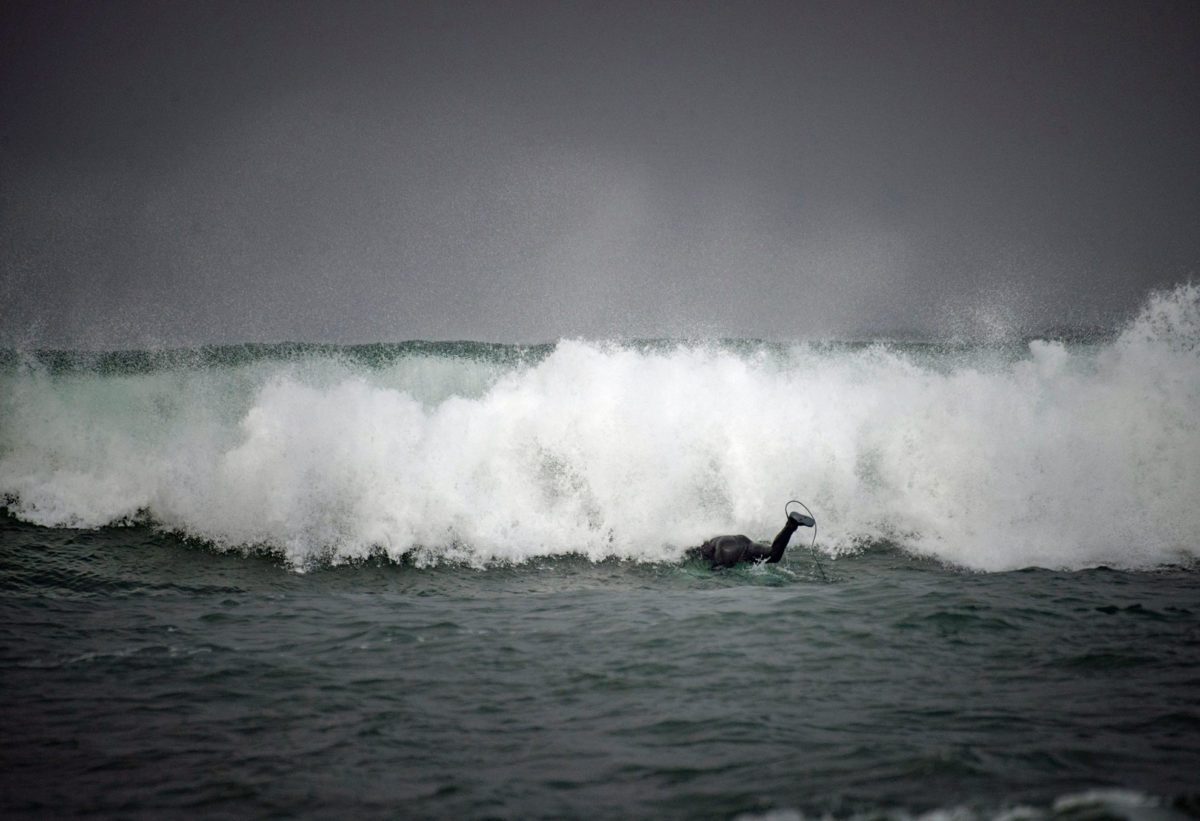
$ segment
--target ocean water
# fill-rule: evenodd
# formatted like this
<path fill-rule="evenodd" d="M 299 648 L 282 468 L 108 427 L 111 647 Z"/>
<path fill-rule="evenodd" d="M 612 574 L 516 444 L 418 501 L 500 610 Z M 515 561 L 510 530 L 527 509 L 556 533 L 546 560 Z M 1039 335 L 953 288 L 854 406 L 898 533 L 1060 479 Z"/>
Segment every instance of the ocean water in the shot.
<path fill-rule="evenodd" d="M 1200 812 L 1200 288 L 1188 285 L 1153 295 L 1127 324 L 1087 338 L 767 343 L 748 341 L 559 342 L 531 347 L 463 343 L 245 346 L 122 352 L 5 351 L 0 366 L 0 711 L 0 811 L 5 817 L 98 816 L 853 818 L 1185 818 Z M 720 532 L 771 539 L 791 497 L 806 501 L 819 523 L 815 550 L 802 530 L 781 565 L 713 572 L 683 551 Z"/>

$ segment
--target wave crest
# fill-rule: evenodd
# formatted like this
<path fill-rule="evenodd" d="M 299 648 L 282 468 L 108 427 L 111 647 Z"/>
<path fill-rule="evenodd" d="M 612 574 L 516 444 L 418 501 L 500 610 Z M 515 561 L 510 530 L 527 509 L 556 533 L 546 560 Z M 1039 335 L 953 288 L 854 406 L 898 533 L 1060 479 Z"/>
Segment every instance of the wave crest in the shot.
<path fill-rule="evenodd" d="M 1090 345 L 1038 340 L 1013 350 L 912 345 L 636 346 L 567 340 L 539 357 L 471 358 L 430 345 L 372 367 L 325 352 L 199 368 L 176 366 L 145 372 L 53 371 L 20 363 L 1 372 L 0 489 L 14 515 L 44 525 L 93 527 L 138 517 L 223 547 L 268 545 L 299 565 L 316 558 L 351 559 L 377 551 L 422 562 L 457 560 L 480 564 L 564 553 L 661 561 L 720 531 L 770 538 L 782 519 L 782 501 L 799 495 L 815 510 L 827 552 L 886 538 L 912 551 L 976 569 L 1095 566 L 1146 567 L 1196 559 L 1200 517 L 1200 288 L 1191 284 L 1153 295 L 1115 340 Z"/>

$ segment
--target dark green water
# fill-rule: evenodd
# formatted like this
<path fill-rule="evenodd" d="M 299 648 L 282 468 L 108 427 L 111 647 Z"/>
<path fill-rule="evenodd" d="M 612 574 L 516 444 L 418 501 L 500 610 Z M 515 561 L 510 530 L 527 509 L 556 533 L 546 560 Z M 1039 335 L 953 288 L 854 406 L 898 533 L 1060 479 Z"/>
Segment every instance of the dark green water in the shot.
<path fill-rule="evenodd" d="M 270 557 L 215 553 L 144 528 L 69 530 L 41 528 L 6 518 L 0 521 L 0 673 L 4 741 L 0 748 L 0 813 L 5 817 L 281 817 L 728 818 L 738 816 L 895 818 L 948 809 L 962 818 L 1031 817 L 1158 819 L 1200 814 L 1200 595 L 1193 570 L 966 573 L 880 547 L 826 562 L 827 584 L 796 549 L 782 568 L 713 573 L 696 564 L 546 559 L 487 570 L 371 563 L 294 572 Z"/>

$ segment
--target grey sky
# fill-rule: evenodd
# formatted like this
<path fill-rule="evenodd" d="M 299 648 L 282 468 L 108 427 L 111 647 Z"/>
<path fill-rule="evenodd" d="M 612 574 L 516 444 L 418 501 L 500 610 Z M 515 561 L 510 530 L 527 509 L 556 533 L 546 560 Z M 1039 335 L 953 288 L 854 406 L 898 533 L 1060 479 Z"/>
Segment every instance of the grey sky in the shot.
<path fill-rule="evenodd" d="M 936 329 L 958 314 L 991 310 L 1039 324 L 1090 320 L 1200 270 L 1200 4 L 1140 2 L 674 3 L 52 3 L 7 1 L 0 12 L 0 343 L 100 346 L 288 339 L 347 341 L 463 338 L 508 341 L 623 335 L 810 337 L 902 328 Z"/>

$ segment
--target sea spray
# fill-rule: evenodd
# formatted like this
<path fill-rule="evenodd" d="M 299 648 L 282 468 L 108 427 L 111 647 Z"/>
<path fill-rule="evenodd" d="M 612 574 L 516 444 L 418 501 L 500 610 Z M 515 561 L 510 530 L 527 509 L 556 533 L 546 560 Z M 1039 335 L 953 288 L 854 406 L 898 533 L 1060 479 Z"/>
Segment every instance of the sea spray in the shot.
<path fill-rule="evenodd" d="M 1186 285 L 1153 296 L 1117 336 L 1086 344 L 1037 339 L 1017 346 L 977 345 L 690 343 L 628 344 L 567 340 L 532 354 L 497 345 L 370 346 L 383 355 L 313 345 L 266 349 L 231 357 L 132 355 L 136 364 L 119 367 L 46 355 L 11 357 L 0 373 L 0 491 L 11 514 L 38 524 L 89 528 L 141 519 L 225 549 L 266 545 L 300 566 L 315 560 L 348 560 L 379 552 L 424 563 L 449 560 L 483 565 L 565 553 L 653 561 L 676 561 L 685 548 L 721 531 L 769 538 L 782 518 L 782 502 L 799 495 L 821 519 L 822 548 L 834 553 L 880 542 L 978 570 L 1109 565 L 1136 568 L 1196 560 L 1200 548 L 1200 288 Z"/>

